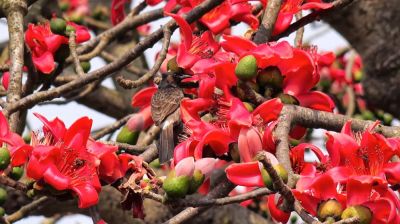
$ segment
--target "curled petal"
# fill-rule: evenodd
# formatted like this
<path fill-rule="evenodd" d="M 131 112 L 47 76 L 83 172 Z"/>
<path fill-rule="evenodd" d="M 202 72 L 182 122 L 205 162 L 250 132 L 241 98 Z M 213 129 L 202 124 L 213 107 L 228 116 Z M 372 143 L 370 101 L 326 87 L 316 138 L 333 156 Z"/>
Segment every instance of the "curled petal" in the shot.
<path fill-rule="evenodd" d="M 263 103 L 256 108 L 253 112 L 253 117 L 255 117 L 258 115 L 267 123 L 271 121 L 277 120 L 278 117 L 283 107 L 283 105 L 279 98 L 274 98 Z"/>
<path fill-rule="evenodd" d="M 296 99 L 299 101 L 301 106 L 306 107 L 317 110 L 332 112 L 335 107 L 335 105 L 333 101 L 329 96 L 324 93 L 317 91 L 311 91 L 313 92 L 308 92 L 303 94 L 297 95 L 296 94 Z"/>
<path fill-rule="evenodd" d="M 235 163 L 228 166 L 225 171 L 228 179 L 233 183 L 237 185 L 252 187 L 258 186 L 259 187 L 263 187 L 264 185 L 263 179 L 260 171 L 262 167 L 261 163 L 257 162 L 250 162 L 248 163 Z"/>
<path fill-rule="evenodd" d="M 283 211 L 278 208 L 277 203 L 275 203 L 275 198 L 277 195 L 275 194 L 273 194 L 268 196 L 268 207 L 271 215 L 273 219 L 279 222 L 286 223 L 287 223 L 288 220 L 290 216 L 290 213 L 287 213 Z M 282 202 L 282 198 L 279 198 L 278 200 L 278 204 L 281 204 Z"/>
<path fill-rule="evenodd" d="M 138 107 L 141 109 L 150 105 L 151 99 L 154 94 L 157 90 L 158 88 L 154 86 L 150 87 L 144 88 L 136 93 L 135 94 L 132 98 L 132 99 L 131 103 L 132 107 Z"/>
<path fill-rule="evenodd" d="M 78 207 L 81 208 L 87 208 L 97 204 L 98 202 L 98 193 L 96 189 L 93 186 L 85 184 L 83 185 L 73 186 L 72 189 L 77 195 L 79 199 Z"/>
<path fill-rule="evenodd" d="M 64 137 L 66 130 L 66 128 L 64 122 L 57 118 L 57 117 L 51 121 L 48 120 L 43 116 L 37 113 L 34 113 L 34 114 L 44 125 L 44 131 L 50 131 L 51 133 L 55 138 L 55 140 L 58 140 Z"/>
<path fill-rule="evenodd" d="M 239 151 L 240 157 L 242 162 L 251 162 L 258 152 L 262 151 L 262 145 L 261 138 L 259 134 L 255 129 L 251 127 L 252 128 L 242 128 L 240 131 L 238 142 Z"/>
<path fill-rule="evenodd" d="M 201 140 L 197 145 L 195 149 L 194 154 L 196 159 L 201 159 L 203 156 L 203 149 L 205 145 L 206 145 L 210 146 L 213 151 L 217 156 L 221 156 L 229 151 L 229 144 L 233 142 L 235 142 L 234 141 L 227 132 L 220 129 L 215 129 L 210 131 L 201 139 Z"/>

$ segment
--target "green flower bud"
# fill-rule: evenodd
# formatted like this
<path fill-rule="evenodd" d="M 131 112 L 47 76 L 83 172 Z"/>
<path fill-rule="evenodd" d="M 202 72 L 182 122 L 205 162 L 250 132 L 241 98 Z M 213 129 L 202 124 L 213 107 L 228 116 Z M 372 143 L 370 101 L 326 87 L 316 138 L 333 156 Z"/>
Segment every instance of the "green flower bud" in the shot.
<path fill-rule="evenodd" d="M 376 119 L 374 113 L 368 110 L 366 110 L 362 112 L 362 116 L 364 120 L 374 120 Z"/>
<path fill-rule="evenodd" d="M 24 171 L 23 167 L 13 167 L 11 173 L 10 172 L 10 177 L 15 180 L 19 180 L 23 175 Z"/>
<path fill-rule="evenodd" d="M 7 192 L 4 188 L 0 188 L 0 205 L 3 205 L 5 202 L 7 198 Z"/>
<path fill-rule="evenodd" d="M 4 216 L 5 214 L 5 209 L 2 207 L 0 207 L 0 217 Z"/>
<path fill-rule="evenodd" d="M 297 223 L 298 219 L 299 218 L 295 215 L 292 215 L 290 219 L 290 223 L 293 224 Z"/>
<path fill-rule="evenodd" d="M 81 66 L 84 72 L 85 73 L 89 72 L 90 68 L 91 68 L 91 66 L 90 62 L 86 61 L 82 61 L 81 63 L 80 61 L 80 66 Z"/>
<path fill-rule="evenodd" d="M 393 121 L 393 117 L 392 115 L 388 113 L 384 113 L 383 115 L 383 119 L 382 119 L 384 124 L 387 125 L 391 125 L 392 121 Z"/>
<path fill-rule="evenodd" d="M 9 150 L 5 147 L 1 147 L 0 150 L 0 170 L 4 170 L 5 169 L 9 166 L 11 158 Z"/>
<path fill-rule="evenodd" d="M 330 199 L 321 203 L 318 207 L 318 218 L 319 218 L 323 221 L 324 221 L 329 217 L 331 217 L 335 219 L 339 219 L 343 211 L 342 206 L 338 201 L 334 199 Z"/>
<path fill-rule="evenodd" d="M 136 131 L 132 132 L 128 130 L 127 126 L 124 126 L 118 134 L 117 137 L 116 141 L 122 143 L 126 143 L 128 144 L 135 145 L 138 139 L 139 135 L 140 132 Z"/>
<path fill-rule="evenodd" d="M 284 167 L 280 164 L 277 164 L 273 166 L 273 167 L 279 176 L 285 184 L 288 182 L 288 173 Z M 262 170 L 261 168 L 261 173 L 263 180 L 265 186 L 270 189 L 273 190 L 273 184 L 272 179 L 267 171 L 263 168 Z"/>
<path fill-rule="evenodd" d="M 198 189 L 203 183 L 205 179 L 205 174 L 204 176 L 200 170 L 195 170 L 191 180 L 190 183 L 189 187 L 188 194 L 192 194 L 196 192 Z"/>
<path fill-rule="evenodd" d="M 248 55 L 240 59 L 235 69 L 235 73 L 238 78 L 242 80 L 248 80 L 254 78 L 257 74 L 258 67 L 257 66 L 257 62 L 256 58 L 252 55 Z"/>
<path fill-rule="evenodd" d="M 262 86 L 269 85 L 270 85 L 276 88 L 282 88 L 283 82 L 284 77 L 283 77 L 279 68 L 275 66 L 270 66 L 260 71 L 257 77 L 257 83 Z"/>
<path fill-rule="evenodd" d="M 58 18 L 52 18 L 50 22 L 50 26 L 51 30 L 54 34 L 64 35 L 67 25 L 66 21 L 64 19 Z"/>
<path fill-rule="evenodd" d="M 176 177 L 175 172 L 176 171 L 172 171 L 163 182 L 163 188 L 169 198 L 182 198 L 186 196 L 189 190 L 190 180 L 190 178 L 186 176 L 180 176 Z"/>
<path fill-rule="evenodd" d="M 278 94 L 280 95 L 278 96 L 282 102 L 282 103 L 287 104 L 299 105 L 299 101 L 294 97 L 288 94 L 280 93 L 282 94 Z"/>
<path fill-rule="evenodd" d="M 75 32 L 76 31 L 75 27 L 71 26 L 72 25 L 67 25 L 66 30 L 65 28 L 66 31 L 65 32 L 68 36 L 71 32 Z"/>
<path fill-rule="evenodd" d="M 31 133 L 29 133 L 25 135 L 24 134 L 23 139 L 26 144 L 30 144 L 31 140 Z"/>
<path fill-rule="evenodd" d="M 358 217 L 360 221 L 359 224 L 370 224 L 372 220 L 372 214 L 370 210 L 366 207 L 358 205 L 354 206 L 352 206 L 345 209 L 342 214 L 341 217 L 341 219 L 346 219 L 354 217 Z"/>

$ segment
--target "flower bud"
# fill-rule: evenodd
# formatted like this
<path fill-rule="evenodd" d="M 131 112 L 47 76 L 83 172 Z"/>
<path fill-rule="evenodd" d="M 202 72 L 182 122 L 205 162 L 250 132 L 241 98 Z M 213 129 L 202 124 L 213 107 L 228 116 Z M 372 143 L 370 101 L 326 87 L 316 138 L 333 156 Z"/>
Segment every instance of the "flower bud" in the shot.
<path fill-rule="evenodd" d="M 175 175 L 175 171 L 172 171 L 163 182 L 163 188 L 167 195 L 171 198 L 182 198 L 186 196 L 188 192 L 190 183 L 190 178 L 187 176 L 177 176 Z"/>
<path fill-rule="evenodd" d="M 76 30 L 74 26 L 69 25 L 67 25 L 66 29 L 64 30 L 66 30 L 65 32 L 68 36 L 71 32 L 75 32 Z"/>
<path fill-rule="evenodd" d="M 59 5 L 61 11 L 65 12 L 66 11 L 69 9 L 70 5 L 68 2 L 61 2 Z"/>
<path fill-rule="evenodd" d="M 342 214 L 341 217 L 342 219 L 346 219 L 354 217 L 358 217 L 360 221 L 358 222 L 361 224 L 367 224 L 371 223 L 372 219 L 372 214 L 370 210 L 366 207 L 358 205 L 354 206 L 352 206 L 345 209 Z"/>
<path fill-rule="evenodd" d="M 52 18 L 50 22 L 50 26 L 51 30 L 54 34 L 64 35 L 67 25 L 66 21 L 64 19 L 58 18 Z"/>
<path fill-rule="evenodd" d="M 77 24 L 82 24 L 83 22 L 83 16 L 79 13 L 75 12 L 73 13 L 69 16 L 69 20 Z"/>
<path fill-rule="evenodd" d="M 15 180 L 19 180 L 23 175 L 24 171 L 23 167 L 13 167 L 10 174 L 10 177 Z"/>
<path fill-rule="evenodd" d="M 361 113 L 363 114 L 361 114 L 364 120 L 374 120 L 376 119 L 374 113 L 368 110 L 366 110 Z"/>
<path fill-rule="evenodd" d="M 252 55 L 248 55 L 240 59 L 240 60 L 236 66 L 235 71 L 236 76 L 240 79 L 243 80 L 248 80 L 254 78 L 257 74 L 258 67 L 257 66 L 257 62 L 256 58 Z"/>
<path fill-rule="evenodd" d="M 284 77 L 282 75 L 278 67 L 274 66 L 270 66 L 260 71 L 257 77 L 257 83 L 262 86 L 269 85 L 270 85 L 276 88 L 282 88 L 283 82 Z"/>
<path fill-rule="evenodd" d="M 0 170 L 3 170 L 7 168 L 10 162 L 10 158 L 11 159 L 9 150 L 5 147 L 1 147 L 0 150 Z"/>
<path fill-rule="evenodd" d="M 158 158 L 154 160 L 149 164 L 152 168 L 154 168 L 158 169 L 162 167 L 161 166 L 159 159 Z"/>
<path fill-rule="evenodd" d="M 190 179 L 189 191 L 188 189 L 188 194 L 192 194 L 196 192 L 198 189 L 203 183 L 205 179 L 205 174 L 204 176 L 200 170 L 195 170 L 193 174 L 191 181 Z"/>
<path fill-rule="evenodd" d="M 90 62 L 86 61 L 82 61 L 81 63 L 80 61 L 80 66 L 81 66 L 84 72 L 85 73 L 89 72 L 90 68 L 91 68 L 91 66 Z"/>
<path fill-rule="evenodd" d="M 117 137 L 116 141 L 122 143 L 126 143 L 128 144 L 135 145 L 138 139 L 139 135 L 140 132 L 136 131 L 132 132 L 128 130 L 127 126 L 124 126 L 118 134 Z"/>
<path fill-rule="evenodd" d="M 353 73 L 353 80 L 358 83 L 361 82 L 361 81 L 363 77 L 363 73 L 361 69 Z"/>
<path fill-rule="evenodd" d="M 3 205 L 5 202 L 7 198 L 7 192 L 4 188 L 0 188 L 0 205 Z"/>
<path fill-rule="evenodd" d="M 383 119 L 383 124 L 386 125 L 391 125 L 392 121 L 393 121 L 393 117 L 392 115 L 388 113 L 384 113 L 383 116 L 382 121 Z"/>
<path fill-rule="evenodd" d="M 343 211 L 342 206 L 338 201 L 334 199 L 330 199 L 321 203 L 318 207 L 318 218 L 319 218 L 324 221 L 329 217 L 331 217 L 335 219 L 338 219 L 341 215 Z"/>
<path fill-rule="evenodd" d="M 284 167 L 280 164 L 277 164 L 273 166 L 273 167 L 279 176 L 285 184 L 288 182 L 288 173 Z M 263 168 L 262 170 L 261 168 L 261 173 L 263 180 L 265 186 L 270 189 L 273 190 L 273 184 L 272 179 L 267 171 Z"/>
<path fill-rule="evenodd" d="M 288 94 L 280 93 L 282 94 L 278 94 L 280 95 L 278 96 L 282 102 L 282 103 L 287 104 L 299 105 L 299 101 L 294 97 Z"/>

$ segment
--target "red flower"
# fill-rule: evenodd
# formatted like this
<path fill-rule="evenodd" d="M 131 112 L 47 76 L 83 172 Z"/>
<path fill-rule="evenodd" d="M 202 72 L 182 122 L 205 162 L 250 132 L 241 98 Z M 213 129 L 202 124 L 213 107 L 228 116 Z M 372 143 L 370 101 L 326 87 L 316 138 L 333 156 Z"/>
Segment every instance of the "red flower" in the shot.
<path fill-rule="evenodd" d="M 181 42 L 178 48 L 177 55 L 177 62 L 179 66 L 185 69 L 190 69 L 195 63 L 201 59 L 206 58 L 210 58 L 218 51 L 219 47 L 213 36 L 211 32 L 207 31 L 198 36 L 192 35 L 192 30 L 189 24 L 183 18 L 178 15 L 166 12 L 166 14 L 174 18 L 179 25 L 182 34 L 181 37 Z"/>
<path fill-rule="evenodd" d="M 84 208 L 89 207 L 97 203 L 98 199 L 98 193 L 101 188 L 99 176 L 105 181 L 111 183 L 122 177 L 127 169 L 127 165 L 120 161 L 114 152 L 118 149 L 113 146 L 108 146 L 90 139 L 89 138 L 92 122 L 89 118 L 85 117 L 78 120 L 67 129 L 62 121 L 57 118 L 51 121 L 38 114 L 34 114 L 44 123 L 43 131 L 45 136 L 40 137 L 38 133 L 33 134 L 32 139 L 33 150 L 27 166 L 27 175 L 36 180 L 43 180 L 58 190 L 72 190 L 79 196 L 79 207 Z"/>
<path fill-rule="evenodd" d="M 252 5 L 248 3 L 248 1 L 227 0 L 209 12 L 202 16 L 200 20 L 206 26 L 215 34 L 221 33 L 226 29 L 230 27 L 230 21 L 244 22 L 251 26 L 253 29 L 257 29 L 259 23 L 257 17 L 252 14 Z M 174 0 L 168 2 L 164 9 L 167 12 L 171 12 L 172 9 L 178 4 L 182 6 L 180 13 L 188 12 L 189 11 L 203 2 L 203 0 Z"/>
<path fill-rule="evenodd" d="M 126 16 L 124 8 L 126 4 L 130 2 L 130 0 L 112 0 L 111 5 L 111 21 L 113 25 L 115 25 L 121 22 L 125 17 Z M 153 6 L 158 4 L 163 1 L 161 0 L 146 0 L 146 3 L 151 6 Z"/>
<path fill-rule="evenodd" d="M 8 90 L 9 80 L 10 73 L 8 72 L 4 72 L 2 76 L 2 84 L 5 90 Z"/>
<path fill-rule="evenodd" d="M 68 38 L 64 36 L 59 35 L 51 33 L 49 22 L 47 22 L 41 25 L 37 25 L 29 24 L 28 29 L 25 34 L 25 39 L 27 44 L 32 52 L 32 57 L 34 64 L 38 70 L 45 74 L 50 74 L 54 70 L 55 66 L 54 59 L 54 55 L 59 48 L 63 44 L 68 44 Z M 86 27 L 78 25 L 72 22 L 68 22 L 68 25 L 73 26 L 76 32 L 76 42 L 81 43 L 90 39 L 90 35 Z"/>
<path fill-rule="evenodd" d="M 390 162 L 390 159 L 396 154 L 398 154 L 398 139 L 388 139 L 381 135 L 373 132 L 374 127 L 379 123 L 375 123 L 362 133 L 353 134 L 351 130 L 351 122 L 349 121 L 344 126 L 340 134 L 332 132 L 327 133 L 328 138 L 326 146 L 331 159 L 331 165 L 341 167 L 347 170 L 348 173 L 355 175 L 370 175 L 382 178 L 386 180 L 391 184 L 396 184 L 400 183 L 400 162 Z"/>

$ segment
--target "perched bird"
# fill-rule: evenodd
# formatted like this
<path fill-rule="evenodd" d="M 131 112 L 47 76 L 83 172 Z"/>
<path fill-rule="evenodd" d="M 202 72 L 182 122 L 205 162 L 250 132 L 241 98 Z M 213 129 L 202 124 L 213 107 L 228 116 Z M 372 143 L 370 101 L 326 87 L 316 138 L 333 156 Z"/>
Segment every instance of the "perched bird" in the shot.
<path fill-rule="evenodd" d="M 159 143 L 159 157 L 160 163 L 164 163 L 168 161 L 172 158 L 175 145 L 174 127 L 178 125 L 180 120 L 180 109 L 179 109 L 181 100 L 185 97 L 179 85 L 183 78 L 191 77 L 187 75 L 178 73 L 167 72 L 167 73 L 162 74 L 162 78 L 157 91 L 153 96 L 151 100 L 151 110 L 152 118 L 156 125 L 161 128 Z"/>

